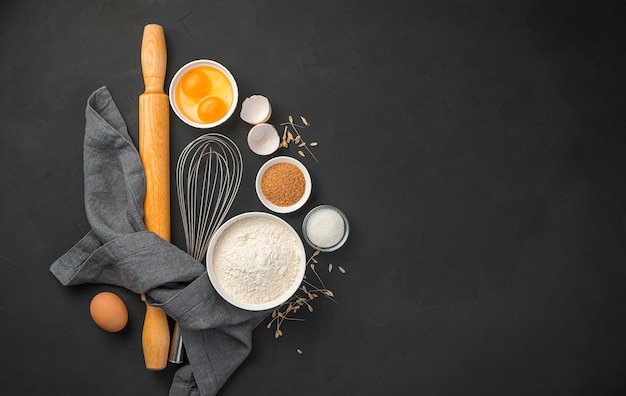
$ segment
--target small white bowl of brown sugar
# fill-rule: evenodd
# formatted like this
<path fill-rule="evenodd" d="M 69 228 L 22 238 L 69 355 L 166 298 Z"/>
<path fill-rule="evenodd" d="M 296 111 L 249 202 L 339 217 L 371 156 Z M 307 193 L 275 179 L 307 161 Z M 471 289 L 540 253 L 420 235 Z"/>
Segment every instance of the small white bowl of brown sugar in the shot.
<path fill-rule="evenodd" d="M 311 178 L 307 168 L 299 161 L 291 157 L 285 156 L 280 156 L 271 159 L 261 166 L 256 177 L 256 191 L 259 198 L 265 207 L 277 213 L 290 213 L 295 211 L 302 207 L 307 201 L 310 196 L 312 187 Z"/>

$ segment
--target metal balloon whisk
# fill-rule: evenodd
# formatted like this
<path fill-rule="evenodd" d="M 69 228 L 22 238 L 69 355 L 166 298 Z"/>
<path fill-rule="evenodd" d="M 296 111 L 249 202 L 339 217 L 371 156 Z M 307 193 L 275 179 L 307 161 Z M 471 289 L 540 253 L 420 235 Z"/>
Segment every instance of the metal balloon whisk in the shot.
<path fill-rule="evenodd" d="M 241 183 L 243 171 L 243 163 L 241 153 L 233 141 L 227 137 L 216 133 L 210 133 L 201 136 L 186 146 L 179 157 L 176 167 L 176 181 L 178 200 L 182 219 L 187 251 L 192 256 L 199 261 L 203 262 L 211 236 L 223 222 L 235 198 Z"/>
<path fill-rule="evenodd" d="M 236 196 L 241 183 L 243 171 L 243 162 L 240 150 L 234 142 L 226 136 L 215 133 L 208 133 L 199 137 L 187 145 L 180 154 L 176 166 L 176 188 L 186 243 L 187 253 L 202 263 L 206 254 L 211 237 L 223 222 Z M 182 363 L 182 340 L 177 324 L 174 330 L 172 345 L 170 351 L 170 362 Z"/>

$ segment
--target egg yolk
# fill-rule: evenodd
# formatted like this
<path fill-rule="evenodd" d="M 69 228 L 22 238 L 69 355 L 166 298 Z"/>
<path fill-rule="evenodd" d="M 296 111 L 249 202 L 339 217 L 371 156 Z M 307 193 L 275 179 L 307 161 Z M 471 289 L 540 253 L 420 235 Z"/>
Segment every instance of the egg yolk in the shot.
<path fill-rule="evenodd" d="M 181 76 L 181 80 L 176 84 L 175 99 L 177 106 L 184 118 L 199 124 L 212 124 L 224 119 L 233 105 L 235 105 L 233 86 L 227 75 L 220 70 L 211 66 L 199 66 L 188 70 Z"/>
<path fill-rule="evenodd" d="M 219 120 L 227 114 L 228 108 L 224 100 L 218 97 L 213 96 L 209 96 L 204 99 L 199 103 L 197 111 L 199 117 L 203 122 L 210 123 L 215 122 Z"/>
<path fill-rule="evenodd" d="M 184 93 L 189 96 L 196 98 L 200 98 L 208 94 L 211 88 L 211 83 L 207 75 L 201 71 L 193 69 L 185 73 L 181 81 L 181 88 Z"/>

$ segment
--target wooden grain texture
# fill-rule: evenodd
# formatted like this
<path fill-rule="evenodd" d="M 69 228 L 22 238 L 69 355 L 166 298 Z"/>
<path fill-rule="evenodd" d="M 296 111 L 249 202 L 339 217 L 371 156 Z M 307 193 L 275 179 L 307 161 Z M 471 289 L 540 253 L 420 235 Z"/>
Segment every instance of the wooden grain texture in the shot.
<path fill-rule="evenodd" d="M 170 210 L 170 160 L 169 109 L 168 97 L 163 90 L 167 60 L 166 46 L 163 27 L 152 24 L 144 27 L 141 52 L 142 72 L 146 90 L 139 98 L 139 151 L 146 177 L 146 192 L 144 204 L 144 220 L 147 230 L 154 232 L 167 241 L 171 239 Z M 146 368 L 150 370 L 161 370 L 166 367 L 169 350 L 170 337 L 167 316 L 162 309 L 146 304 L 146 312 L 142 334 L 142 344 Z M 145 296 L 141 297 L 145 301 Z"/>

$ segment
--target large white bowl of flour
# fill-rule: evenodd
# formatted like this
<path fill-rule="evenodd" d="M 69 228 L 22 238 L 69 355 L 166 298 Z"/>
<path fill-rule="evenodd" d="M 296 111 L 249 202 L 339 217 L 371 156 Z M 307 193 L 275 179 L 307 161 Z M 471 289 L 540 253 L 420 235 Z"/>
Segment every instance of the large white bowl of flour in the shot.
<path fill-rule="evenodd" d="M 274 215 L 263 212 L 248 212 L 233 217 L 217 229 L 208 246 L 206 263 L 209 278 L 218 293 L 227 301 L 233 305 L 246 310 L 258 311 L 273 308 L 288 300 L 298 289 L 304 277 L 306 262 L 304 246 L 296 231 L 285 221 Z"/>

